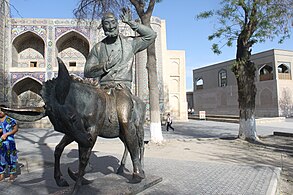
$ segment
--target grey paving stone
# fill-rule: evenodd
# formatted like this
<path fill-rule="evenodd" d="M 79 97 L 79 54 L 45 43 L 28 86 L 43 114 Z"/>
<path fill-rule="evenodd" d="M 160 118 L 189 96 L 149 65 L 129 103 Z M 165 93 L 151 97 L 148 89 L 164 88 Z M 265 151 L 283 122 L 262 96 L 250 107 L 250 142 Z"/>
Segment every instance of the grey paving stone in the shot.
<path fill-rule="evenodd" d="M 147 177 L 154 175 L 161 177 L 163 181 L 139 193 L 141 195 L 157 194 L 200 195 L 262 195 L 275 194 L 277 185 L 276 184 L 280 173 L 280 169 L 275 167 L 257 165 L 253 166 L 204 162 L 174 160 L 155 158 L 145 158 L 145 172 Z M 17 195 L 51 194 L 62 190 L 62 188 L 57 187 L 53 178 L 53 168 L 46 168 L 41 170 L 21 175 L 14 184 L 9 184 L 9 190 L 2 191 L 1 195 L 12 194 Z M 100 152 L 95 162 L 91 162 L 92 168 L 86 176 L 94 179 L 93 174 L 107 175 L 111 175 L 118 166 L 117 161 L 120 157 L 113 157 L 109 154 L 105 155 Z M 73 169 L 77 167 L 77 161 L 74 162 L 68 164 L 65 162 L 62 166 L 62 170 L 66 179 L 69 181 L 70 186 L 74 186 L 74 182 L 66 175 L 66 170 L 69 165 Z M 127 160 L 126 170 L 132 170 L 131 162 Z M 4 188 L 8 185 L 7 182 L 1 182 L 0 188 Z M 123 185 L 127 185 L 127 180 L 121 181 Z M 114 190 L 113 194 L 121 194 Z M 103 191 L 107 194 L 111 194 L 109 191 Z M 123 194 L 131 194 L 127 192 Z M 109 167 L 104 165 L 109 165 Z"/>
<path fill-rule="evenodd" d="M 162 182 L 140 193 L 141 194 L 208 194 L 229 194 L 234 195 L 245 194 L 250 195 L 275 194 L 280 172 L 280 168 L 257 165 L 253 166 L 245 166 L 232 164 L 208 163 L 198 162 L 192 161 L 170 160 L 155 158 L 145 158 L 145 170 L 146 174 L 156 175 L 163 178 Z M 17 146 L 20 152 L 18 157 L 22 158 L 25 165 L 22 169 L 22 173 L 12 185 L 5 182 L 0 183 L 1 195 L 10 195 L 51 194 L 61 189 L 54 183 L 52 166 L 53 164 L 53 151 L 47 144 L 59 142 L 63 134 L 55 132 L 51 129 L 21 129 L 16 136 L 16 140 Z M 232 124 L 208 121 L 190 121 L 185 123 L 174 123 L 175 131 L 170 132 L 166 132 L 164 126 L 162 127 L 164 139 L 182 139 L 234 137 L 238 135 L 239 124 Z M 98 153 L 92 162 L 93 165 L 92 172 L 105 175 L 113 173 L 117 167 L 121 156 Z M 259 135 L 272 135 L 275 130 L 283 132 L 293 133 L 292 127 L 293 119 L 287 120 L 281 123 L 258 124 L 257 131 Z M 66 170 L 68 166 L 77 167 L 77 160 L 71 158 L 64 155 L 62 165 L 64 176 L 68 179 L 70 186 L 75 183 L 68 177 Z M 149 128 L 147 126 L 146 131 L 146 140 L 149 140 L 150 136 Z M 127 169 L 132 170 L 128 159 Z M 36 168 L 43 168 L 38 171 L 30 172 Z M 103 139 L 98 140 L 107 141 L 109 140 Z"/>
<path fill-rule="evenodd" d="M 274 194 L 276 187 L 273 189 L 269 189 L 274 179 L 276 181 L 281 170 L 279 168 L 267 166 L 246 166 L 231 164 L 209 163 L 189 161 L 184 161 L 159 159 L 146 159 L 146 171 L 151 173 L 155 170 L 156 174 L 163 176 L 163 182 L 141 193 L 142 194 L 159 194 L 163 193 L 168 194 L 188 194 L 217 195 L 221 194 L 230 195 L 259 195 Z"/>

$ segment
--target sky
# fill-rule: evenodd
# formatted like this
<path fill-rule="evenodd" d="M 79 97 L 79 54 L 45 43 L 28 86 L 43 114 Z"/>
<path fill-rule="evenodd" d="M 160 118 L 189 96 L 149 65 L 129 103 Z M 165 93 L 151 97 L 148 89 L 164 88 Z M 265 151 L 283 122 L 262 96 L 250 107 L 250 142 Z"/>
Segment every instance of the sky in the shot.
<path fill-rule="evenodd" d="M 201 67 L 229 60 L 234 59 L 236 53 L 235 44 L 231 47 L 223 47 L 221 55 L 214 54 L 211 49 L 211 47 L 214 42 L 208 40 L 207 37 L 213 32 L 215 20 L 196 20 L 195 18 L 198 13 L 209 10 L 217 9 L 219 0 L 180 0 L 163 0 L 162 2 L 155 5 L 153 16 L 166 20 L 167 40 L 167 50 L 185 50 L 186 70 L 186 90 L 191 92 L 193 87 L 192 70 Z M 12 15 L 12 17 L 19 18 L 74 18 L 73 11 L 77 6 L 79 1 L 75 0 L 10 0 Z M 264 43 L 258 43 L 253 46 L 252 50 L 252 54 L 272 49 L 293 50 L 293 31 L 291 28 L 291 38 L 286 40 L 283 44 L 278 44 L 278 39 L 271 41 L 269 40 Z"/>

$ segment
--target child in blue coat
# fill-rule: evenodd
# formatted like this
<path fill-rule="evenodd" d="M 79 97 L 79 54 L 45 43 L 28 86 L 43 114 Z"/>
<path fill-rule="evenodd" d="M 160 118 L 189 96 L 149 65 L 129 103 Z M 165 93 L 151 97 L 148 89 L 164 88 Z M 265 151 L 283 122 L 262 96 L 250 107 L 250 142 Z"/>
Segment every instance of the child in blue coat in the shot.
<path fill-rule="evenodd" d="M 0 181 L 4 181 L 5 177 L 6 176 L 4 174 L 7 166 L 8 170 L 8 171 L 10 175 L 8 182 L 12 182 L 15 180 L 16 176 L 16 165 L 18 157 L 17 156 L 16 144 L 15 143 L 14 134 L 18 131 L 18 127 L 15 119 L 12 118 L 8 116 L 2 111 L 0 106 L 0 136 L 1 134 L 0 143 Z"/>

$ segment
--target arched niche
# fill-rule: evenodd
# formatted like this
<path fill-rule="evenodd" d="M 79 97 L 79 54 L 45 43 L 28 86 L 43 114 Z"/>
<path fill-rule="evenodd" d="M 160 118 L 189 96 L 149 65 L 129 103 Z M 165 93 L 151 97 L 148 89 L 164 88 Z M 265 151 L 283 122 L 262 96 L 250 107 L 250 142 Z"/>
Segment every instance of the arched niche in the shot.
<path fill-rule="evenodd" d="M 34 78 L 30 77 L 24 77 L 16 82 L 12 87 L 12 101 L 15 106 L 23 107 L 32 106 L 41 106 L 43 105 L 43 101 L 40 95 L 40 94 L 42 87 L 42 83 Z"/>
<path fill-rule="evenodd" d="M 287 65 L 282 63 L 283 64 L 278 65 L 278 73 L 289 73 L 290 69 Z"/>
<path fill-rule="evenodd" d="M 273 105 L 273 96 L 272 98 L 273 94 L 272 91 L 266 88 L 264 89 L 260 92 L 260 106 L 263 107 L 271 107 L 269 106 Z"/>
<path fill-rule="evenodd" d="M 12 45 L 12 67 L 16 67 L 25 68 L 29 67 L 34 68 L 41 67 L 45 67 L 45 44 L 43 39 L 38 35 L 30 31 L 28 31 L 18 36 L 13 40 Z"/>
<path fill-rule="evenodd" d="M 178 77 L 171 77 L 170 85 L 169 89 L 171 93 L 179 92 L 180 90 L 180 85 Z"/>
<path fill-rule="evenodd" d="M 170 71 L 170 75 L 172 76 L 176 76 L 180 75 L 180 65 L 177 61 L 173 61 L 171 62 Z"/>
<path fill-rule="evenodd" d="M 179 115 L 180 108 L 180 104 L 178 96 L 174 95 L 173 94 L 170 98 L 170 106 L 171 112 L 174 117 L 179 117 L 180 113 Z"/>
<path fill-rule="evenodd" d="M 259 69 L 259 79 L 260 81 L 273 80 L 273 67 L 269 65 L 265 64 Z"/>
<path fill-rule="evenodd" d="M 278 78 L 282 80 L 291 80 L 291 74 L 290 63 L 282 63 L 278 65 Z"/>
<path fill-rule="evenodd" d="M 201 78 L 199 78 L 197 79 L 195 85 L 196 83 L 196 90 L 203 89 L 204 80 Z"/>
<path fill-rule="evenodd" d="M 87 39 L 82 35 L 79 33 L 75 31 L 71 31 L 63 35 L 57 40 L 56 45 L 57 56 L 63 60 L 63 61 L 68 67 L 83 66 L 89 53 L 89 43 Z"/>

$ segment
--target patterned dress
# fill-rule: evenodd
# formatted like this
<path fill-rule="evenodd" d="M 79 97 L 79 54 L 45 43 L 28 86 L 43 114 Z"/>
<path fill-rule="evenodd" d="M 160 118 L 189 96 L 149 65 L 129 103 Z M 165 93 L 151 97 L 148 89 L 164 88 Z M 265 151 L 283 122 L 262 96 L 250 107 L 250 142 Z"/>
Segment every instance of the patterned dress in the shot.
<path fill-rule="evenodd" d="M 6 140 L 2 140 L 0 136 L 0 174 L 4 173 L 5 171 L 6 166 L 7 166 L 9 174 L 13 174 L 16 173 L 16 165 L 18 157 L 17 156 L 16 144 L 15 143 L 14 135 L 9 135 Z M 4 121 L 2 122 L 0 122 L 0 129 L 2 129 L 2 133 L 4 134 L 12 131 L 14 126 L 16 125 L 16 121 L 14 119 L 7 116 L 6 116 Z"/>

